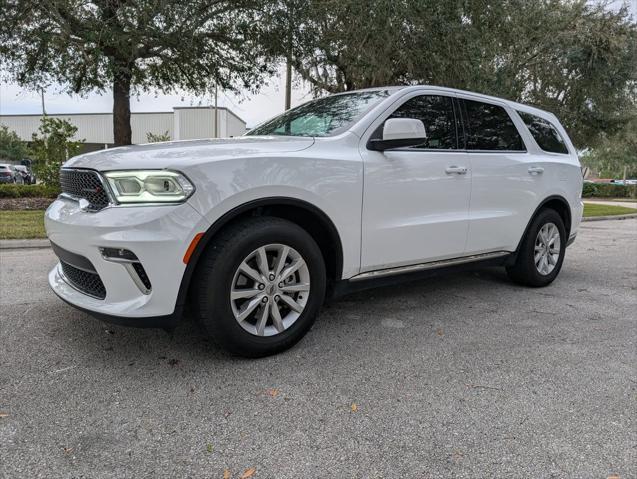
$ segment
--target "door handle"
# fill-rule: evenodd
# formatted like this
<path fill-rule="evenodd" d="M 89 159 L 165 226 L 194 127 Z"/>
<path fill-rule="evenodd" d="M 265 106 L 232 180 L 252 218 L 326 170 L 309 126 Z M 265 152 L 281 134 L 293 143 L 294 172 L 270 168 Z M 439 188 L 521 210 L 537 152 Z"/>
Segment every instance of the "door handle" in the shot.
<path fill-rule="evenodd" d="M 531 167 L 529 167 L 528 170 L 529 174 L 534 175 L 542 174 L 544 170 L 544 168 L 543 167 L 533 166 Z"/>
<path fill-rule="evenodd" d="M 463 175 L 467 173 L 467 168 L 462 166 L 450 166 L 445 169 L 445 173 L 448 174 L 454 174 Z"/>

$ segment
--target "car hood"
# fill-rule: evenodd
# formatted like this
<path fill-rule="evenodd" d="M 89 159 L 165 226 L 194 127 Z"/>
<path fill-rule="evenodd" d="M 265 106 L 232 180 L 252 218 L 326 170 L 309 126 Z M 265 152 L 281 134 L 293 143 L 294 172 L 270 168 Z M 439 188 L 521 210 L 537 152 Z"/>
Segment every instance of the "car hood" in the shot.
<path fill-rule="evenodd" d="M 67 161 L 63 167 L 84 168 L 89 168 L 103 171 L 125 169 L 175 169 L 208 162 L 237 158 L 260 157 L 298 151 L 308 148 L 315 142 L 313 137 L 244 136 L 233 138 L 177 141 L 127 146 L 97 151 L 77 156 Z"/>

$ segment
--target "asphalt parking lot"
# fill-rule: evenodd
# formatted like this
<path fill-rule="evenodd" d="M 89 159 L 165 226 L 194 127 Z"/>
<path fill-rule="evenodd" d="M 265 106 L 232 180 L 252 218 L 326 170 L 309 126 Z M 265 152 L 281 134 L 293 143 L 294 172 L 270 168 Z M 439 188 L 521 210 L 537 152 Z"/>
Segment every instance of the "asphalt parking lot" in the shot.
<path fill-rule="evenodd" d="M 286 354 L 259 360 L 244 360 L 226 356 L 207 341 L 190 321 L 171 333 L 106 326 L 61 302 L 47 289 L 46 274 L 56 261 L 49 249 L 0 251 L 0 477 L 130 478 L 153 477 L 230 477 L 279 478 L 606 477 L 637 478 L 637 220 L 586 222 L 575 244 L 568 249 L 564 268 L 555 284 L 543 289 L 527 289 L 509 283 L 501 270 L 491 269 L 359 293 L 328 305 L 305 340 Z"/>

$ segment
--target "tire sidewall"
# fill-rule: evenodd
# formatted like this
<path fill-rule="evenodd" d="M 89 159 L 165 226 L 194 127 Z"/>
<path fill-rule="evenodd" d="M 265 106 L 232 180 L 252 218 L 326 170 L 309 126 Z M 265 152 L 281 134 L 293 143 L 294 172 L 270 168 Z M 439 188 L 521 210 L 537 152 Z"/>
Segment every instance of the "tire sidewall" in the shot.
<path fill-rule="evenodd" d="M 255 228 L 234 242 L 220 254 L 215 262 L 214 267 L 206 286 L 205 293 L 210 303 L 208 310 L 212 313 L 201 318 L 207 331 L 225 347 L 232 352 L 250 356 L 259 356 L 274 353 L 289 347 L 298 341 L 311 327 L 318 311 L 324 300 L 326 277 L 324 261 L 319 248 L 309 234 L 293 223 L 283 220 L 275 220 L 266 225 Z M 302 256 L 308 267 L 311 287 L 308 300 L 303 311 L 296 321 L 285 331 L 274 336 L 264 337 L 254 335 L 243 329 L 234 316 L 231 306 L 230 293 L 234 276 L 241 262 L 253 251 L 266 244 L 282 244 L 292 247 Z"/>

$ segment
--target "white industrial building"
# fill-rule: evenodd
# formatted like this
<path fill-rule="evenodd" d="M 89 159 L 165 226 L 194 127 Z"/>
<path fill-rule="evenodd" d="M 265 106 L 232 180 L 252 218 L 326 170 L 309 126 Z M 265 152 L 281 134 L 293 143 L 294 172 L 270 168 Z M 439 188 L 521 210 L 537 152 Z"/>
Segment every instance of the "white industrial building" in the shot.
<path fill-rule="evenodd" d="M 173 140 L 177 140 L 240 136 L 246 132 L 246 123 L 230 110 L 224 107 L 218 107 L 216 116 L 214 107 L 175 107 L 172 112 L 131 112 L 132 143 L 147 143 L 147 133 L 159 135 L 167 134 Z M 85 151 L 100 149 L 113 146 L 113 115 L 109 113 L 76 113 L 74 114 L 52 114 L 48 117 L 65 119 L 78 128 L 75 140 L 83 140 L 85 144 Z M 0 125 L 5 125 L 11 130 L 15 131 L 22 140 L 30 141 L 39 128 L 42 115 L 26 114 L 22 115 L 0 115 Z M 218 126 L 215 131 L 215 120 L 218 120 Z"/>

